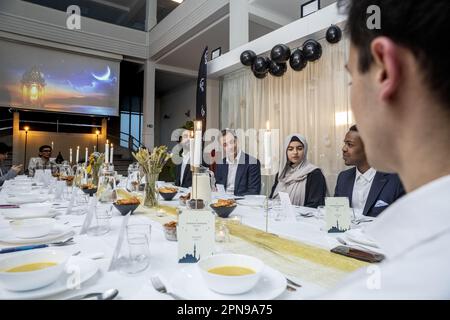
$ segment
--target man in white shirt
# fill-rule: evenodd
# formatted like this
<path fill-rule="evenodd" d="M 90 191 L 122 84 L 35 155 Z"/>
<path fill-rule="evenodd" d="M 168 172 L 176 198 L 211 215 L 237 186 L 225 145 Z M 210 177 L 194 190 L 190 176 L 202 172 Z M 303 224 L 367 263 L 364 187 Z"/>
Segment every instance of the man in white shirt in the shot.
<path fill-rule="evenodd" d="M 386 0 L 350 0 L 348 8 L 348 28 L 351 40 L 348 68 L 352 78 L 351 99 L 353 112 L 370 162 L 375 168 L 388 172 L 398 172 L 408 194 L 386 209 L 375 222 L 363 229 L 383 250 L 386 258 L 383 262 L 357 271 L 325 298 L 384 299 L 450 299 L 450 76 L 450 47 L 441 45 L 448 37 L 448 18 L 450 14 L 450 2 L 445 0 L 398 1 Z M 377 5 L 382 15 L 381 28 L 368 28 L 368 7 Z"/>
<path fill-rule="evenodd" d="M 363 142 L 357 129 L 356 125 L 351 126 L 344 139 L 344 145 L 342 149 L 345 165 L 354 167 L 340 173 L 337 180 L 335 191 L 335 197 L 347 197 L 353 210 L 354 218 L 359 219 L 363 216 L 377 217 L 380 213 L 399 198 L 405 194 L 404 189 L 398 175 L 378 172 L 369 165 L 365 151 Z"/>
<path fill-rule="evenodd" d="M 216 171 L 216 183 L 219 184 L 224 185 L 227 192 L 238 196 L 249 195 L 256 195 L 260 193 L 261 187 L 261 176 L 260 161 L 243 152 L 242 152 L 238 145 L 238 139 L 236 133 L 232 130 L 222 130 L 221 142 L 225 156 L 221 163 L 217 164 Z"/>

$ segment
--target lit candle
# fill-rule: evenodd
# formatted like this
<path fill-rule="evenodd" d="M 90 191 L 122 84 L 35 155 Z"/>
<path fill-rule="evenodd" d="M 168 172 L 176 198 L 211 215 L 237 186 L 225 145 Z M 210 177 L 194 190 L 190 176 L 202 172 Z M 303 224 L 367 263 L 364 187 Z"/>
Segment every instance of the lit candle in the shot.
<path fill-rule="evenodd" d="M 93 146 L 94 149 L 94 152 L 96 152 L 96 146 L 94 144 L 94 148 Z"/>
<path fill-rule="evenodd" d="M 72 158 L 72 148 L 70 148 L 69 151 L 69 161 L 71 164 L 73 159 Z"/>
<path fill-rule="evenodd" d="M 202 121 L 196 121 L 196 127 L 194 145 L 194 151 L 195 149 L 194 156 L 194 162 L 193 160 L 194 167 L 200 167 L 202 155 Z"/>
<path fill-rule="evenodd" d="M 266 126 L 266 130 L 264 133 L 264 168 L 267 169 L 271 169 L 271 136 L 270 125 L 269 121 L 267 121 Z"/>
<path fill-rule="evenodd" d="M 51 145 L 53 151 L 54 149 L 54 142 L 52 140 Z"/>
<path fill-rule="evenodd" d="M 113 163 L 113 156 L 114 148 L 112 143 L 111 142 L 110 155 L 110 161 L 109 161 L 112 165 Z"/>
<path fill-rule="evenodd" d="M 79 160 L 79 154 L 80 148 L 81 147 L 77 146 L 76 155 L 76 164 L 78 164 Z"/>
<path fill-rule="evenodd" d="M 108 164 L 109 160 L 109 140 L 106 140 L 105 149 L 105 163 Z"/>
<path fill-rule="evenodd" d="M 194 131 L 190 131 L 189 146 L 189 152 L 190 158 L 189 163 L 190 161 L 190 166 L 191 170 L 193 170 L 193 166 L 194 154 L 195 145 L 194 144 L 194 140 L 193 135 L 194 137 Z"/>
<path fill-rule="evenodd" d="M 88 161 L 88 147 L 86 147 L 85 150 L 85 163 L 89 162 Z"/>

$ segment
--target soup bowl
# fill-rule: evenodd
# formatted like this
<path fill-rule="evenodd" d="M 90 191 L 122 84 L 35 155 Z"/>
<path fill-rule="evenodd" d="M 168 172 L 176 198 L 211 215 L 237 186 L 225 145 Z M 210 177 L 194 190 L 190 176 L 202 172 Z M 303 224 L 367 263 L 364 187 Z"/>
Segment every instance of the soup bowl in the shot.
<path fill-rule="evenodd" d="M 64 271 L 65 267 L 70 255 L 60 250 L 41 249 L 29 252 L 23 252 L 0 259 L 0 285 L 6 289 L 12 291 L 24 291 L 37 289 L 49 285 L 57 280 L 61 276 Z"/>
<path fill-rule="evenodd" d="M 209 289 L 218 293 L 231 295 L 244 293 L 250 290 L 256 285 L 260 278 L 265 264 L 260 260 L 251 256 L 235 254 L 221 254 L 219 255 L 214 255 L 200 260 L 197 265 L 204 280 Z"/>

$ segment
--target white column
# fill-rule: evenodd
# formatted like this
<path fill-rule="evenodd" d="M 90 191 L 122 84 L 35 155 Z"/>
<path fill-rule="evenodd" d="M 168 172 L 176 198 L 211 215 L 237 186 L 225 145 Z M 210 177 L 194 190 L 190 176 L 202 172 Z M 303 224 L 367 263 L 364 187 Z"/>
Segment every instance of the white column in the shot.
<path fill-rule="evenodd" d="M 150 149 L 154 147 L 155 137 L 154 129 L 155 127 L 155 63 L 150 60 L 145 61 L 144 76 L 144 85 L 143 108 L 143 143 L 146 147 Z"/>
<path fill-rule="evenodd" d="M 247 0 L 230 0 L 229 6 L 230 18 L 229 17 L 230 23 L 230 40 L 229 44 L 230 46 L 230 50 L 234 49 L 249 42 L 249 11 L 248 7 L 249 5 Z"/>
<path fill-rule="evenodd" d="M 146 3 L 146 30 L 148 31 L 152 29 L 157 23 L 157 0 L 147 0 Z"/>

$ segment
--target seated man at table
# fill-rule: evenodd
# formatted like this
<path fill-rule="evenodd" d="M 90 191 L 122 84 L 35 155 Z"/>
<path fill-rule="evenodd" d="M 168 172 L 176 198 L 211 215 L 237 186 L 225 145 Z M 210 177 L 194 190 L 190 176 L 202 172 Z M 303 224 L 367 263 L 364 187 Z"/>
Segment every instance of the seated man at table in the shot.
<path fill-rule="evenodd" d="M 343 148 L 342 148 L 345 165 L 354 167 L 340 173 L 338 177 L 334 197 L 347 197 L 354 212 L 355 217 L 367 216 L 376 217 L 392 203 L 405 194 L 403 186 L 397 174 L 390 174 L 377 171 L 369 165 L 364 148 L 364 145 L 357 128 L 354 124 L 346 134 Z"/>
<path fill-rule="evenodd" d="M 180 186 L 184 188 L 188 188 L 192 186 L 192 174 L 190 168 L 190 161 L 191 163 L 190 154 L 190 150 L 189 141 L 191 130 L 184 130 L 182 134 L 180 143 L 182 147 L 182 152 L 181 156 L 182 158 L 182 162 L 176 165 L 176 172 L 175 185 Z"/>
<path fill-rule="evenodd" d="M 5 144 L 0 142 L 0 186 L 2 186 L 6 180 L 8 180 L 12 179 L 17 176 L 17 174 L 21 171 L 23 166 L 21 165 L 14 165 L 10 168 L 9 169 L 3 166 L 3 162 L 7 159 L 8 151 L 9 153 L 12 149 Z"/>
<path fill-rule="evenodd" d="M 222 130 L 221 141 L 225 155 L 221 163 L 217 164 L 216 169 L 216 184 L 224 185 L 226 191 L 235 195 L 243 196 L 244 195 L 256 195 L 260 193 L 261 187 L 261 174 L 260 161 L 245 153 L 238 147 L 238 139 L 234 131 L 230 130 Z"/>
<path fill-rule="evenodd" d="M 44 145 L 39 148 L 39 157 L 35 157 L 30 159 L 28 167 L 28 175 L 30 176 L 34 176 L 36 168 L 37 169 L 51 169 L 51 167 L 56 166 L 56 162 L 52 158 L 51 160 L 52 151 L 52 147 L 48 145 Z"/>

